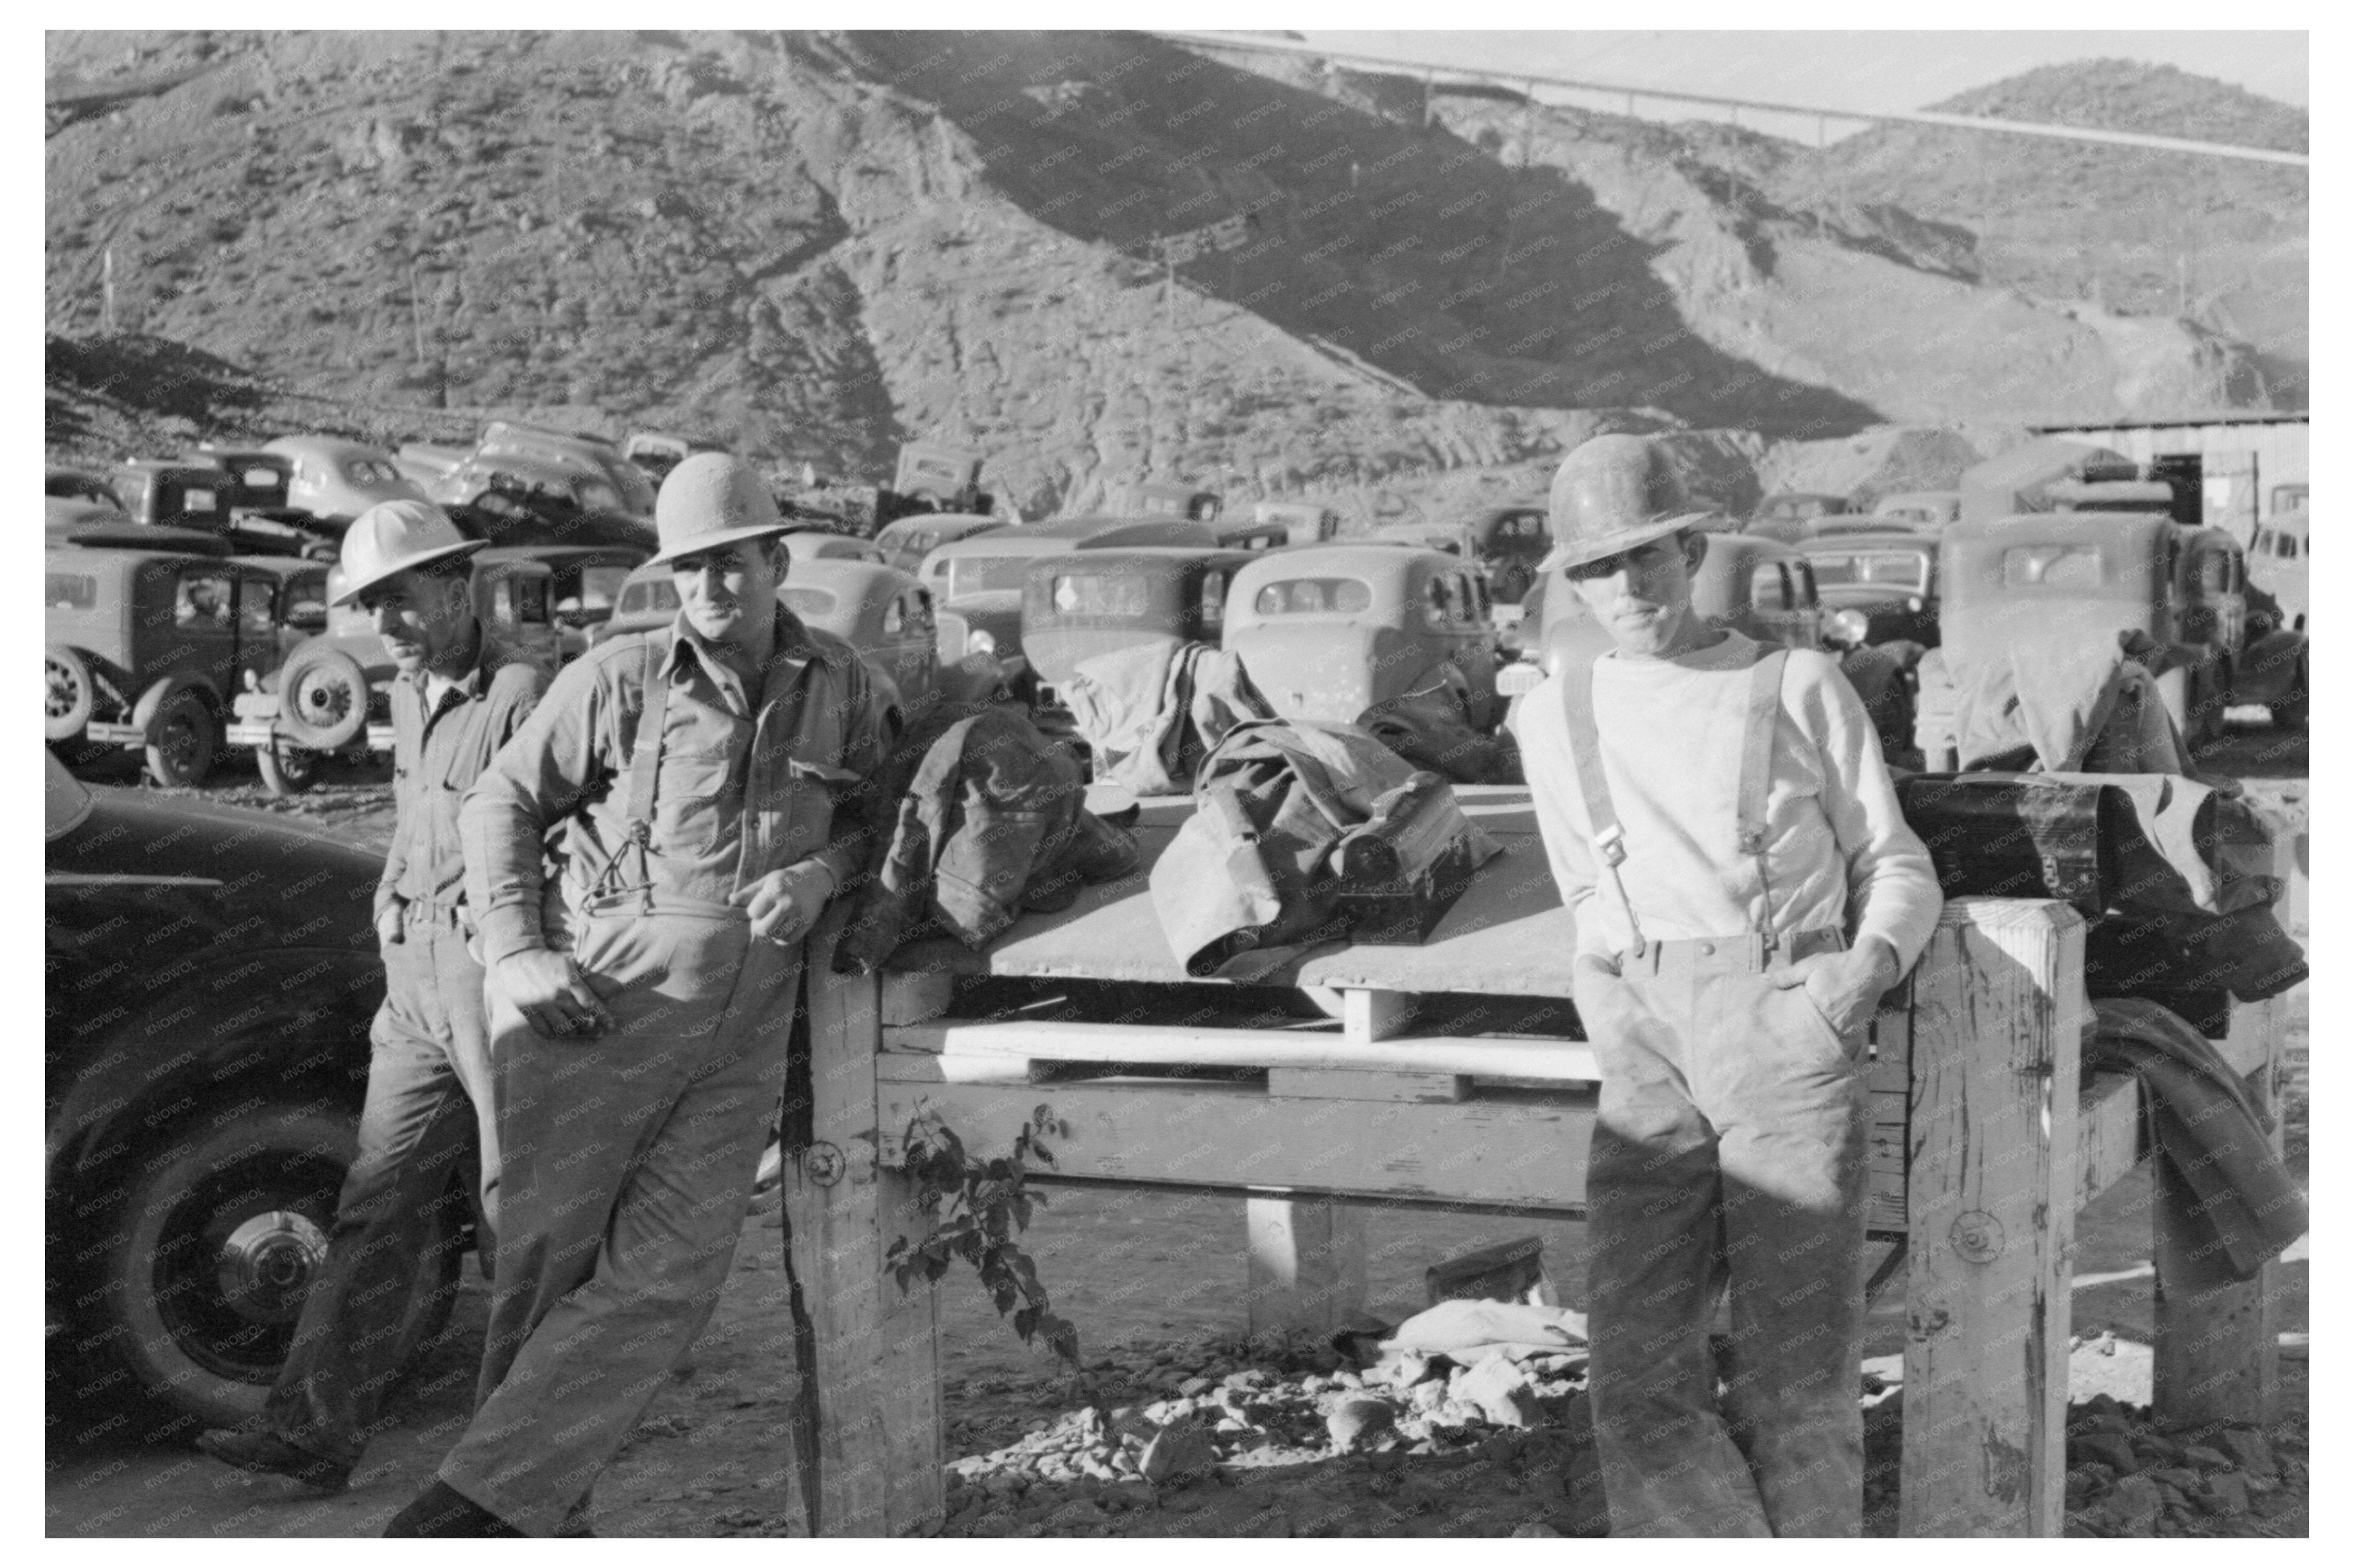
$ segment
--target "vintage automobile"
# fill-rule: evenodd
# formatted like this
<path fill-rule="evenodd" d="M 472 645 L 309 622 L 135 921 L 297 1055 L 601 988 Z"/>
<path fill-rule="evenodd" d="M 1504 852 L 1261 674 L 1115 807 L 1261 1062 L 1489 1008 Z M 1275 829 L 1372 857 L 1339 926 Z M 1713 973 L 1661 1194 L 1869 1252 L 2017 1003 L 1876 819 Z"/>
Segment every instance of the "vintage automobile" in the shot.
<path fill-rule="evenodd" d="M 1176 518 L 1205 523 L 1216 521 L 1224 504 L 1219 493 L 1181 482 L 1140 482 L 1110 489 L 1103 510 L 1106 515 L 1128 518 Z"/>
<path fill-rule="evenodd" d="M 1762 500 L 1741 532 L 1789 543 L 1809 536 L 1814 519 L 1847 514 L 1852 508 L 1847 497 L 1832 493 L 1792 492 L 1772 494 Z"/>
<path fill-rule="evenodd" d="M 2309 602 L 2308 578 L 2309 538 L 2306 510 L 2302 504 L 2275 512 L 2255 528 L 2247 555 L 2250 587 L 2268 596 L 2277 607 L 2280 623 L 2296 631 L 2306 630 Z"/>
<path fill-rule="evenodd" d="M 968 513 L 925 513 L 903 517 L 882 527 L 872 538 L 885 563 L 905 571 L 917 572 L 926 556 L 937 546 L 1010 525 L 1008 518 Z"/>
<path fill-rule="evenodd" d="M 973 653 L 988 654 L 1005 665 L 1009 678 L 1022 682 L 1024 699 L 1034 678 L 1019 663 L 1023 595 L 1029 562 L 1036 556 L 1075 550 L 1159 546 L 1216 547 L 1217 535 L 1208 524 L 1180 519 L 1091 516 L 1033 524 L 972 535 L 935 546 L 917 572 L 937 606 L 940 662 L 952 664 Z"/>
<path fill-rule="evenodd" d="M 123 511 L 120 496 L 106 478 L 88 471 L 69 468 L 50 467 L 46 471 L 45 493 L 47 497 L 87 501 L 118 512 Z"/>
<path fill-rule="evenodd" d="M 1067 683 L 1082 662 L 1099 655 L 1152 641 L 1221 643 L 1228 588 L 1235 574 L 1260 554 L 1245 550 L 1169 547 L 1094 549 L 1032 560 L 1027 568 L 1023 595 L 1020 645 L 1037 678 L 1033 707 L 1043 716 L 1063 712 L 1055 687 Z"/>
<path fill-rule="evenodd" d="M 1546 508 L 1540 506 L 1491 507 L 1457 522 L 1407 521 L 1386 524 L 1371 535 L 1374 542 L 1440 550 L 1477 563 L 1487 581 L 1491 600 L 1499 607 L 1519 605 L 1535 578 L 1536 569 L 1550 547 Z"/>
<path fill-rule="evenodd" d="M 476 457 L 528 459 L 555 465 L 584 465 L 600 474 L 619 496 L 618 509 L 633 516 L 652 518 L 656 496 L 655 483 L 610 440 L 588 432 L 562 430 L 502 419 L 486 426 L 473 452 Z"/>
<path fill-rule="evenodd" d="M 1958 491 L 1893 492 L 1882 496 L 1874 505 L 1871 517 L 1914 526 L 1933 533 L 1959 519 L 1960 498 Z"/>
<path fill-rule="evenodd" d="M 246 682 L 276 672 L 283 656 L 277 572 L 267 567 L 226 557 L 186 553 L 69 546 L 46 551 L 47 694 L 45 733 L 48 744 L 79 767 L 131 752 L 143 757 L 147 774 L 161 786 L 193 786 L 202 783 L 217 759 L 233 695 Z"/>
<path fill-rule="evenodd" d="M 1359 724 L 1366 714 L 1443 683 L 1457 692 L 1465 722 L 1475 731 L 1490 731 L 1502 713 L 1496 688 L 1498 645 L 1486 579 L 1462 558 L 1441 552 L 1372 543 L 1338 542 L 1259 555 L 1236 572 L 1228 592 L 1223 646 L 1238 653 L 1252 680 L 1281 715 Z"/>
<path fill-rule="evenodd" d="M 422 442 L 402 443 L 396 450 L 394 461 L 398 470 L 421 491 L 429 493 L 431 487 L 469 457 L 474 450 L 472 445 Z"/>
<path fill-rule="evenodd" d="M 939 669 L 931 596 L 913 575 L 879 563 L 832 557 L 793 560 L 778 598 L 802 622 L 842 638 L 860 652 L 885 691 L 886 716 L 896 730 L 904 727 L 938 695 Z M 630 633 L 667 629 L 678 615 L 679 600 L 668 565 L 652 564 L 638 567 L 620 587 L 615 611 L 596 635 L 599 643 Z"/>
<path fill-rule="evenodd" d="M 656 546 L 656 533 L 648 522 L 620 512 L 584 510 L 568 490 L 529 484 L 518 476 L 502 470 L 493 475 L 493 485 L 470 502 L 444 507 L 461 535 L 484 541 L 496 547 L 598 547 L 635 548 L 650 555 Z"/>
<path fill-rule="evenodd" d="M 257 1417 L 287 1351 L 303 1298 L 323 1259 L 339 1189 L 353 1155 L 370 1057 L 369 1025 L 384 990 L 370 909 L 382 858 L 282 816 L 82 783 L 45 758 L 46 1294 L 50 1333 L 50 1407 L 132 1392 L 175 1412 L 182 1428 L 239 1425 Z M 428 1287 L 453 1285 L 465 1243 L 472 1172 L 455 1169 L 448 1229 L 419 1276 L 399 1342 L 411 1356 L 440 1329 L 453 1292 L 431 1300 Z"/>
<path fill-rule="evenodd" d="M 822 559 L 864 561 L 875 564 L 885 564 L 884 553 L 874 540 L 825 529 L 798 529 L 783 535 L 790 561 L 795 564 Z"/>
<path fill-rule="evenodd" d="M 1336 537 L 1341 521 L 1339 513 L 1332 508 L 1311 503 L 1259 502 L 1253 506 L 1252 520 L 1259 524 L 1280 525 L 1286 529 L 1288 542 L 1302 544 L 1325 542 Z"/>
<path fill-rule="evenodd" d="M 1829 613 L 1824 630 L 1832 640 L 1848 644 L 1878 644 L 1902 640 L 1934 648 L 1938 642 L 1937 539 L 1933 535 L 1903 529 L 1827 533 L 1798 546 L 1811 567 L 1821 606 Z"/>
<path fill-rule="evenodd" d="M 621 587 L 631 574 L 652 554 L 651 547 L 599 546 L 526 546 L 493 547 L 475 556 L 478 569 L 514 560 L 537 561 L 550 567 L 549 592 L 555 632 L 555 652 L 557 662 L 567 662 L 594 644 L 593 630 L 611 615 Z"/>
<path fill-rule="evenodd" d="M 238 553 L 297 556 L 332 561 L 339 546 L 342 526 L 283 506 L 283 489 L 260 481 L 264 471 L 275 476 L 279 461 L 251 466 L 249 476 L 220 466 L 207 454 L 198 460 L 128 460 L 112 476 L 113 484 L 133 523 L 192 528 L 219 535 Z M 255 498 L 272 495 L 281 499 L 268 505 Z"/>
<path fill-rule="evenodd" d="M 657 487 L 669 471 L 688 457 L 701 452 L 726 452 L 729 449 L 726 442 L 667 432 L 640 431 L 628 435 L 621 448 L 622 457 L 642 470 Z"/>
<path fill-rule="evenodd" d="M 393 740 L 387 690 L 398 672 L 367 612 L 355 604 L 330 608 L 324 631 L 301 643 L 276 670 L 257 672 L 234 697 L 227 744 L 252 750 L 261 780 L 273 795 L 292 795 L 311 788 L 328 758 L 356 760 L 392 751 Z M 476 612 L 504 641 L 555 669 L 559 662 L 559 641 L 552 607 L 555 571 L 532 550 L 482 552 L 477 557 L 472 583 Z M 342 590 L 339 567 L 326 579 L 326 598 Z"/>
<path fill-rule="evenodd" d="M 510 452 L 489 454 L 479 452 L 470 455 L 429 489 L 429 499 L 448 508 L 478 505 L 485 495 L 500 494 L 520 498 L 538 494 L 561 498 L 585 513 L 626 513 L 630 511 L 601 466 L 578 457 Z"/>
<path fill-rule="evenodd" d="M 402 472 L 389 451 L 355 440 L 324 435 L 300 435 L 274 438 L 261 450 L 287 460 L 292 465 L 284 504 L 323 519 L 347 524 L 370 507 L 393 499 L 426 500 L 424 490 Z"/>
<path fill-rule="evenodd" d="M 2236 703 L 2268 706 L 2276 724 L 2294 729 L 2305 724 L 2307 686 L 2305 635 L 2294 630 L 2274 630 L 2251 641 L 2245 597 L 2246 567 L 2242 547 L 2221 529 L 2184 527 L 2164 514 L 2040 513 L 1955 524 L 1940 540 L 1944 660 L 1979 660 L 2052 627 L 2114 630 L 2143 641 L 2170 715 L 2193 748 L 2221 736 L 2225 708 Z M 1923 750 L 1934 759 L 1951 747 L 1951 701 L 1939 660 L 1925 666 L 1920 723 Z"/>

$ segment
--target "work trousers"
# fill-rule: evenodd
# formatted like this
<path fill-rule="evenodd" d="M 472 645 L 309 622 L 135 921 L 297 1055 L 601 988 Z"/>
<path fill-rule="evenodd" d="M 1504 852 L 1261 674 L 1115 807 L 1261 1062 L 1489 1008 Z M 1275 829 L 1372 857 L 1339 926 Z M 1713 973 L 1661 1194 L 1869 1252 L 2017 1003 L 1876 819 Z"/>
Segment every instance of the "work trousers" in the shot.
<path fill-rule="evenodd" d="M 1861 1032 L 1842 1038 L 1800 987 L 1775 989 L 1769 969 L 1790 961 L 1792 940 L 1767 954 L 1759 938 L 1654 943 L 1644 957 L 1625 959 L 1620 978 L 1582 980 L 1577 1000 L 1604 1075 L 1588 1171 L 1592 1411 L 1613 1534 L 1630 1536 L 1855 1536 L 1861 1534 L 1862 1467 L 1859 1378 L 1863 1307 L 1865 1093 L 1861 1081 Z M 1731 1348 L 1721 1399 L 1709 1334 L 1720 1293 L 1729 1293 Z"/>
<path fill-rule="evenodd" d="M 442 1481 L 530 1536 L 556 1535 L 705 1327 L 725 1286 L 782 1083 L 801 949 L 753 938 L 742 910 L 701 905 L 583 916 L 576 957 L 616 1022 L 602 1037 L 573 1041 L 541 1038 L 502 1000 L 492 1004 L 505 1164 L 500 1249 L 476 1414 L 439 1471 Z"/>
<path fill-rule="evenodd" d="M 494 1229 L 499 1161 L 481 968 L 467 952 L 462 932 L 447 915 L 413 906 L 401 940 L 383 948 L 387 992 L 371 1027 L 372 1054 L 356 1154 L 342 1189 L 325 1259 L 304 1301 L 289 1356 L 265 1405 L 268 1427 L 297 1448 L 347 1463 L 359 1458 L 385 1395 L 415 1346 L 411 1325 L 443 1316 L 433 1298 L 459 1287 L 455 1254 L 471 1201 L 459 1173 L 477 1150 L 484 1225 Z"/>

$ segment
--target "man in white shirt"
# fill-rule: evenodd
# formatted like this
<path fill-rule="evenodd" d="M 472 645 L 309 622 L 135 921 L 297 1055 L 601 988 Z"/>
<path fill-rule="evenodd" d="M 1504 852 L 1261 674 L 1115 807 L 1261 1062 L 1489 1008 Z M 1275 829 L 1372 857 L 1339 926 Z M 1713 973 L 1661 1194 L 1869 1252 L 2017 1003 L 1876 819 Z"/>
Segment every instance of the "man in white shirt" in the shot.
<path fill-rule="evenodd" d="M 1691 584 L 1709 541 L 1660 450 L 1641 437 L 1596 437 L 1566 457 L 1552 486 L 1553 570 L 1612 638 L 1611 652 L 1564 667 L 1525 699 L 1515 726 L 1553 871 L 1577 927 L 1575 1002 L 1604 1075 L 1588 1171 L 1592 1409 L 1615 1535 L 1856 1536 L 1861 1525 L 1861 1351 L 1864 1224 L 1864 1032 L 1879 999 L 1919 958 L 1942 903 L 1926 849 L 1902 820 L 1869 714 L 1827 653 L 1766 647 L 1695 612 Z M 1721 1400 L 1708 1338 L 1720 1291 L 1729 1294 L 1732 1355 Z"/>

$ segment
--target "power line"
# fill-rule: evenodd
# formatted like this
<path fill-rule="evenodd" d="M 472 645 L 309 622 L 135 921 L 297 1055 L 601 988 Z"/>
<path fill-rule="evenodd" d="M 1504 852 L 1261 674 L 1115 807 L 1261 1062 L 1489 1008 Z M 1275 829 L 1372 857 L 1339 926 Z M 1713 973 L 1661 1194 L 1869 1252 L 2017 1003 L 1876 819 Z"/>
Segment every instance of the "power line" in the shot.
<path fill-rule="evenodd" d="M 1304 42 L 1193 30 L 1154 30 L 1152 35 L 1172 42 L 1236 51 L 1275 53 L 1345 62 L 1404 74 L 1416 71 L 1505 87 L 1528 82 L 1625 97 L 1629 101 L 1640 98 L 1867 122 L 1898 122 L 2158 150 L 2308 167 L 2307 154 L 2142 133 L 1922 111 L 1862 111 L 1812 104 L 1795 104 L 1533 73 L 1521 68 L 1504 71 L 1334 50 Z"/>

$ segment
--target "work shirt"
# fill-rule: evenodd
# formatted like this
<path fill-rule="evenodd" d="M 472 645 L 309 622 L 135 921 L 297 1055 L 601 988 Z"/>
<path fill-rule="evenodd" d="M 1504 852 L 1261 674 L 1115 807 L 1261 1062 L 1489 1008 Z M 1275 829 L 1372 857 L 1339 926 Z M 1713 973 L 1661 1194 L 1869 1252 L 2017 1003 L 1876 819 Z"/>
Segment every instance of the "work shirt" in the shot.
<path fill-rule="evenodd" d="M 536 712 L 478 782 L 461 814 L 468 881 L 487 965 L 520 950 L 567 945 L 564 932 L 549 927 L 607 895 L 623 907 L 716 906 L 769 872 L 815 859 L 843 889 L 862 865 L 870 838 L 868 791 L 857 787 L 877 770 L 884 749 L 880 705 L 863 661 L 840 639 L 808 629 L 779 605 L 772 656 L 754 693 L 681 615 L 669 630 L 619 639 L 594 649 L 559 673 Z M 668 684 L 654 804 L 643 853 L 630 843 L 631 763 L 645 699 L 650 680 Z M 554 861 L 561 903 L 549 899 L 543 857 Z"/>
<path fill-rule="evenodd" d="M 399 674 L 389 684 L 389 703 L 394 731 L 396 821 L 393 836 L 374 903 L 378 916 L 395 898 L 447 908 L 462 899 L 465 875 L 458 816 L 464 795 L 500 748 L 530 715 L 549 683 L 546 670 L 527 655 L 496 639 L 477 622 L 477 654 L 470 668 L 429 699 L 425 672 Z"/>
<path fill-rule="evenodd" d="M 1739 846 L 1735 808 L 1751 673 L 1761 645 L 1736 632 L 1712 646 L 1670 659 L 1627 658 L 1613 651 L 1591 665 L 1595 714 L 1609 793 L 1623 831 L 1626 856 L 1617 872 L 1644 938 L 1650 940 L 1716 938 L 1769 929 L 1780 936 L 1821 927 L 1886 938 L 1908 969 L 1932 935 L 1943 901 L 1926 848 L 1902 818 L 1871 717 L 1830 656 L 1812 650 L 1792 650 L 1782 681 L 1771 754 L 1764 863 Z M 1524 698 L 1515 722 L 1540 830 L 1561 895 L 1575 918 L 1579 951 L 1608 958 L 1631 950 L 1635 938 L 1594 842 L 1572 754 L 1561 682 L 1587 676 L 1587 665 L 1572 662 Z"/>

